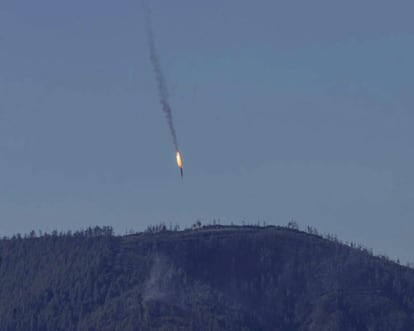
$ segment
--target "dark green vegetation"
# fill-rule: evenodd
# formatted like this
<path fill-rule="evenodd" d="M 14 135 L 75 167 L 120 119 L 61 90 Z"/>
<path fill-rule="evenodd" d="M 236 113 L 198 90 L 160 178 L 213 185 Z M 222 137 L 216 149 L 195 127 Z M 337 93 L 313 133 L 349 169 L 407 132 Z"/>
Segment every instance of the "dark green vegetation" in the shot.
<path fill-rule="evenodd" d="M 382 258 L 372 256 L 368 251 L 342 244 L 334 238 L 324 239 L 309 228 L 308 234 L 291 227 L 234 227 L 212 226 L 195 230 L 167 231 L 163 226 L 146 233 L 119 237 L 113 236 L 111 228 L 97 228 L 71 234 L 53 234 L 36 237 L 33 233 L 25 238 L 16 237 L 0 240 L 0 330 L 124 330 L 392 330 L 414 330 L 414 270 Z"/>

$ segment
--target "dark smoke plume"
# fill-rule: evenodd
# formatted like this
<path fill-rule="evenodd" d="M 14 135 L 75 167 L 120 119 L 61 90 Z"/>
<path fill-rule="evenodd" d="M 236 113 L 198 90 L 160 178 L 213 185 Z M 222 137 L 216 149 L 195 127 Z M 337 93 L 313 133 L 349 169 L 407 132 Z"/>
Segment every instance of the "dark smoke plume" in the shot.
<path fill-rule="evenodd" d="M 168 93 L 165 79 L 156 49 L 155 44 L 155 40 L 151 20 L 151 13 L 150 9 L 148 5 L 144 3 L 145 17 L 146 27 L 147 31 L 150 54 L 150 59 L 152 63 L 155 74 L 160 100 L 163 112 L 165 113 L 170 131 L 175 149 L 178 151 L 178 146 L 176 134 L 173 119 L 171 107 L 169 103 L 168 97 Z"/>

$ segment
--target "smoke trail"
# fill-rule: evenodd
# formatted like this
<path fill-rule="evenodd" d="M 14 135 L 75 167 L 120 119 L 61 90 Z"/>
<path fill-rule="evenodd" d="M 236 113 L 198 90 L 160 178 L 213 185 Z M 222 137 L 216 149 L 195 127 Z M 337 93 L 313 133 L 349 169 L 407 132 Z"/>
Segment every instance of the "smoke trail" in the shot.
<path fill-rule="evenodd" d="M 168 93 L 165 79 L 159 59 L 156 49 L 155 44 L 155 40 L 151 22 L 151 12 L 149 7 L 147 3 L 144 3 L 145 19 L 148 39 L 150 54 L 150 59 L 152 63 L 156 79 L 162 109 L 165 114 L 168 124 L 172 138 L 174 147 L 178 152 L 178 146 L 175 128 L 174 126 L 172 112 L 171 107 L 169 103 L 168 97 Z"/>

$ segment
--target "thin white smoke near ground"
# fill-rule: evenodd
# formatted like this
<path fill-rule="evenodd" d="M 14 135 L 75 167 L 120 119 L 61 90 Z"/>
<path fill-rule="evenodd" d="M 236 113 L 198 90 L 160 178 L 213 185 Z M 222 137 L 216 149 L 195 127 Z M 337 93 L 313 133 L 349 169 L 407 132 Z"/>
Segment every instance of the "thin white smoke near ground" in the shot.
<path fill-rule="evenodd" d="M 153 264 L 148 278 L 144 284 L 142 295 L 144 304 L 150 301 L 154 301 L 167 302 L 173 297 L 172 292 L 173 269 L 171 265 L 167 261 L 164 257 L 157 255 L 154 258 Z"/>
<path fill-rule="evenodd" d="M 171 107 L 169 103 L 168 92 L 165 79 L 156 49 L 155 44 L 155 40 L 152 26 L 151 15 L 151 11 L 148 3 L 144 2 L 143 7 L 144 7 L 146 28 L 147 32 L 150 54 L 150 59 L 152 63 L 156 79 L 162 109 L 166 116 L 172 139 L 175 150 L 178 151 L 178 145 L 176 133 L 174 125 L 172 112 Z"/>

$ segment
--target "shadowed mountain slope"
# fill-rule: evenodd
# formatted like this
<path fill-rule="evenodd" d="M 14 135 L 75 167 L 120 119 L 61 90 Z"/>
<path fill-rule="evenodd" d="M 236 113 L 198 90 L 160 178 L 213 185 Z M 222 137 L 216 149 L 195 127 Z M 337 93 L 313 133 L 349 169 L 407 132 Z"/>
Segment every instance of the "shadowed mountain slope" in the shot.
<path fill-rule="evenodd" d="M 238 330 L 414 330 L 414 270 L 333 240 L 283 227 L 248 227 L 212 226 L 195 230 L 165 231 L 124 236 L 113 236 L 111 228 L 98 228 L 70 234 L 18 237 L 0 240 L 0 330 Z"/>

